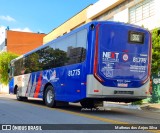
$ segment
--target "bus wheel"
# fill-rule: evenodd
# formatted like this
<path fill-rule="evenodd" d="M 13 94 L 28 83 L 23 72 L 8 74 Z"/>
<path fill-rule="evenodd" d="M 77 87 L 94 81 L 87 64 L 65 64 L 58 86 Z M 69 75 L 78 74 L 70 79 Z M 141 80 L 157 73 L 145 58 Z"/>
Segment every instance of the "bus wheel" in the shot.
<path fill-rule="evenodd" d="M 87 99 L 80 102 L 80 103 L 83 108 L 96 108 L 98 106 L 96 106 L 94 101 L 93 100 L 89 100 Z"/>
<path fill-rule="evenodd" d="M 19 94 L 19 90 L 17 89 L 16 93 L 16 97 L 18 101 L 28 100 L 28 98 L 26 97 L 21 97 Z"/>
<path fill-rule="evenodd" d="M 50 85 L 48 86 L 47 87 L 45 91 L 45 97 L 44 98 L 46 106 L 51 107 L 55 107 L 56 103 L 55 105 L 55 99 L 54 88 Z"/>
<path fill-rule="evenodd" d="M 22 101 L 22 97 L 19 96 L 19 92 L 17 88 L 17 90 L 16 97 L 18 101 Z"/>

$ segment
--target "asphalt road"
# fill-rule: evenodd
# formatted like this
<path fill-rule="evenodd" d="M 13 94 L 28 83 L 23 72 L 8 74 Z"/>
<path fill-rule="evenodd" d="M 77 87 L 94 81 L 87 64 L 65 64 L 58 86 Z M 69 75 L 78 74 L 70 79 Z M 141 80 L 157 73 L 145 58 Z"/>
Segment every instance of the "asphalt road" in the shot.
<path fill-rule="evenodd" d="M 135 109 L 131 109 L 115 107 L 105 107 L 96 109 L 92 109 L 82 108 L 77 104 L 77 105 L 73 105 L 73 104 L 67 107 L 51 108 L 46 107 L 41 100 L 35 99 L 30 99 L 27 101 L 22 101 L 24 102 L 17 101 L 14 95 L 4 95 L 0 94 L 0 124 L 23 124 L 25 125 L 30 124 L 34 124 L 38 126 L 38 124 L 60 124 L 56 127 L 61 126 L 60 129 L 66 128 L 68 127 L 72 129 L 72 131 L 70 130 L 64 131 L 66 130 L 54 130 L 54 132 L 88 132 L 88 133 L 97 132 L 99 133 L 104 132 L 127 132 L 125 133 L 132 132 L 137 132 L 135 133 L 144 132 L 159 132 L 155 130 L 123 130 L 95 130 L 93 129 L 99 128 L 97 124 L 106 124 L 111 127 L 112 125 L 108 125 L 110 124 L 118 125 L 119 124 L 136 124 L 138 125 L 143 124 L 147 124 L 151 125 L 156 124 L 160 124 L 160 113 L 146 111 Z M 93 125 L 88 125 L 89 130 L 79 130 L 77 131 L 77 127 L 75 126 L 86 128 L 85 124 L 95 124 Z M 79 124 L 77 125 L 63 125 L 62 127 L 62 124 Z M 53 132 L 53 130 L 51 131 L 37 131 L 40 132 Z M 11 132 L 9 131 L 3 131 L 1 130 L 0 132 Z M 14 132 L 22 132 L 20 131 L 11 131 Z M 119 127 L 117 128 L 122 128 L 123 129 L 123 127 Z M 27 131 L 22 131 L 25 132 L 29 132 Z M 54 126 L 56 125 L 51 125 Z M 75 128 L 76 130 L 73 129 Z"/>

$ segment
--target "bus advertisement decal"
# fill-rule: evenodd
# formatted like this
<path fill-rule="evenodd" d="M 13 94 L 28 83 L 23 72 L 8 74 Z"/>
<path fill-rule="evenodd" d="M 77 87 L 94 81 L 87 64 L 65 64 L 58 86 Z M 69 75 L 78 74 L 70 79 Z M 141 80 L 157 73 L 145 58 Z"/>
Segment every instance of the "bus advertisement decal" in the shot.
<path fill-rule="evenodd" d="M 43 80 L 46 80 L 47 82 L 52 81 L 52 82 L 56 82 L 60 79 L 58 77 L 57 79 L 57 74 L 56 70 L 53 70 L 52 69 L 44 71 L 43 76 Z"/>
<path fill-rule="evenodd" d="M 119 62 L 119 53 L 115 52 L 102 52 L 103 56 L 102 54 L 102 61 L 103 63 L 108 62 Z"/>
<path fill-rule="evenodd" d="M 38 97 L 42 83 L 42 73 L 40 73 L 36 87 L 34 95 L 35 98 L 39 98 Z"/>

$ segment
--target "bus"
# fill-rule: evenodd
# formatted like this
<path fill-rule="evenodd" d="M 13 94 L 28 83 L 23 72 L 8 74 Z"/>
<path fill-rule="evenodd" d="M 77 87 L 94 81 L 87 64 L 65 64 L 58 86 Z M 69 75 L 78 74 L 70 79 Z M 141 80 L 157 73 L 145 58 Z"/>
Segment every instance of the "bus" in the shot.
<path fill-rule="evenodd" d="M 67 104 L 71 102 L 75 103 L 80 102 L 83 107 L 95 107 L 99 105 L 102 105 L 103 101 L 124 102 L 132 102 L 144 99 L 151 96 L 149 90 L 150 84 L 151 58 L 151 50 L 152 46 L 151 41 L 151 35 L 149 31 L 141 27 L 134 25 L 124 23 L 108 21 L 94 21 L 79 27 L 64 35 L 55 39 L 48 43 L 11 61 L 9 74 L 10 78 L 9 87 L 10 93 L 16 94 L 17 100 L 25 100 L 29 97 L 36 98 L 42 98 L 47 107 L 56 107 L 60 103 Z"/>

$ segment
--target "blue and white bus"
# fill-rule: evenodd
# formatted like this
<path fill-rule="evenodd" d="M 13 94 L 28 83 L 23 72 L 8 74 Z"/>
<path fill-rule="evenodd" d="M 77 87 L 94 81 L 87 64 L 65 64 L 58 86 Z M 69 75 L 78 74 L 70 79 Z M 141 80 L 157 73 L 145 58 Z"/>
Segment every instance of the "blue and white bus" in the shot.
<path fill-rule="evenodd" d="M 143 28 L 133 25 L 123 23 L 106 21 L 95 21 L 82 26 L 34 50 L 11 61 L 10 68 L 10 84 L 9 82 L 10 93 L 16 94 L 18 100 L 23 100 L 29 97 L 38 98 L 42 98 L 47 106 L 51 107 L 55 107 L 59 101 L 65 103 L 72 102 L 80 102 L 83 107 L 93 107 L 104 101 L 125 102 L 131 102 L 147 98 L 150 94 L 149 90 L 150 82 L 151 54 L 151 36 L 150 32 Z"/>

